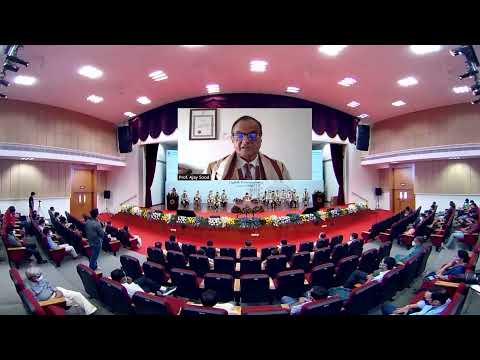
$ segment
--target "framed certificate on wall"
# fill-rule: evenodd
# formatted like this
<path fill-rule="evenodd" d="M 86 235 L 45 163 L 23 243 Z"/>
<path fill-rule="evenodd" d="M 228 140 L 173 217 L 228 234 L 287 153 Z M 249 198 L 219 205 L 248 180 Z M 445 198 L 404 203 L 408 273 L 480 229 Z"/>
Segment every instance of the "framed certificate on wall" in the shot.
<path fill-rule="evenodd" d="M 213 140 L 217 139 L 217 109 L 190 109 L 190 123 L 189 140 Z"/>

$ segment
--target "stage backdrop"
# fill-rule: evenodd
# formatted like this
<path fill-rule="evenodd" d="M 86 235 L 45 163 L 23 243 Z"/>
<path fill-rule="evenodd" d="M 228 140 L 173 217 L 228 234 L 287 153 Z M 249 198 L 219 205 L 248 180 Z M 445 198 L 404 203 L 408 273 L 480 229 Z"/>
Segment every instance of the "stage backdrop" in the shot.
<path fill-rule="evenodd" d="M 227 192 L 229 203 L 231 203 L 235 197 L 242 198 L 247 191 L 255 197 L 267 190 L 296 190 L 301 202 L 304 189 L 307 188 L 310 195 L 317 190 L 324 191 L 323 171 L 322 166 L 322 150 L 310 150 L 312 157 L 312 180 L 291 180 L 287 181 L 275 180 L 264 180 L 258 181 L 252 180 L 244 181 L 240 180 L 212 181 L 177 181 L 177 173 L 178 155 L 177 150 L 166 150 L 167 171 L 166 178 L 166 192 L 169 192 L 174 186 L 180 195 L 185 189 L 189 195 L 190 201 L 193 204 L 193 197 L 196 191 L 200 191 L 202 202 L 206 204 L 207 195 L 210 190 L 221 193 L 224 188 Z M 311 205 L 311 199 L 309 204 Z"/>

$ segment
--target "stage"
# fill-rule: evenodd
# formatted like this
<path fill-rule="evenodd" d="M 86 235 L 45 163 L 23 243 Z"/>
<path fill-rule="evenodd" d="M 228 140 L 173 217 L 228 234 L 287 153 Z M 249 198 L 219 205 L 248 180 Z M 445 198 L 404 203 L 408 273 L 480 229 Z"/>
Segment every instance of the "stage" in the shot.
<path fill-rule="evenodd" d="M 330 237 L 336 235 L 343 235 L 344 241 L 348 241 L 349 237 L 352 232 L 360 233 L 369 229 L 371 225 L 392 215 L 391 211 L 379 210 L 366 210 L 356 213 L 338 217 L 317 223 L 291 224 L 279 226 L 262 226 L 256 229 L 201 227 L 195 227 L 191 225 L 176 224 L 168 224 L 163 222 L 148 220 L 142 217 L 121 213 L 111 216 L 103 213 L 100 217 L 103 221 L 110 220 L 115 227 L 121 227 L 128 225 L 132 234 L 139 235 L 142 239 L 142 247 L 137 251 L 146 255 L 147 248 L 157 241 L 164 243 L 170 234 L 175 234 L 178 242 L 195 244 L 196 246 L 205 245 L 207 240 L 213 240 L 215 247 L 230 247 L 238 249 L 242 247 L 245 240 L 249 239 L 258 248 L 276 245 L 283 239 L 287 239 L 289 243 L 298 244 L 305 241 L 312 241 L 317 239 L 319 233 L 323 231 Z M 257 213 L 261 217 L 272 215 L 282 216 L 288 213 L 301 213 L 304 209 L 286 209 L 269 212 Z M 216 212 L 200 211 L 195 213 L 200 216 L 208 216 L 212 215 L 221 216 L 227 215 L 231 217 L 236 215 L 229 212 Z M 175 213 L 173 211 L 161 210 L 165 212 Z M 246 215 L 237 215 L 242 218 Z"/>

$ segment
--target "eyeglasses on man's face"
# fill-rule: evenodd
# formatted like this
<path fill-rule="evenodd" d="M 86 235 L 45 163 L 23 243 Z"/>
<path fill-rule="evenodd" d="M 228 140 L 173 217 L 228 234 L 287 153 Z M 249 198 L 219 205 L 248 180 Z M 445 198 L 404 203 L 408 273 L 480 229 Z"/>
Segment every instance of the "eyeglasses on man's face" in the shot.
<path fill-rule="evenodd" d="M 262 136 L 257 133 L 258 132 L 251 132 L 247 134 L 242 132 L 236 132 L 232 134 L 232 137 L 237 141 L 242 141 L 245 137 L 250 141 L 255 141 Z"/>

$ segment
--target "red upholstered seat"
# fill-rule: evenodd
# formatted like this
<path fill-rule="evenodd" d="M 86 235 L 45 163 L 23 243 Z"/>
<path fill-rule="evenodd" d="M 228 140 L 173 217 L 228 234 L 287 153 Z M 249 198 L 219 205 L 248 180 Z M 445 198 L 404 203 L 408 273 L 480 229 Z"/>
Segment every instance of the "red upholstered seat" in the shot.
<path fill-rule="evenodd" d="M 265 315 L 269 316 L 284 315 L 289 315 L 290 311 L 289 310 L 284 308 L 280 305 L 263 305 L 261 306 L 250 306 L 242 307 L 241 312 L 242 315 Z"/>
<path fill-rule="evenodd" d="M 18 293 L 25 289 L 25 285 L 23 279 L 22 279 L 18 270 L 14 268 L 11 268 L 9 271 L 10 277 L 12 280 L 16 289 L 17 293 Z"/>
<path fill-rule="evenodd" d="M 224 309 L 220 309 L 209 307 L 200 306 L 194 305 L 189 305 L 185 304 L 187 305 L 182 306 L 181 315 L 186 316 L 190 316 L 211 315 L 228 315 L 228 312 Z"/>

